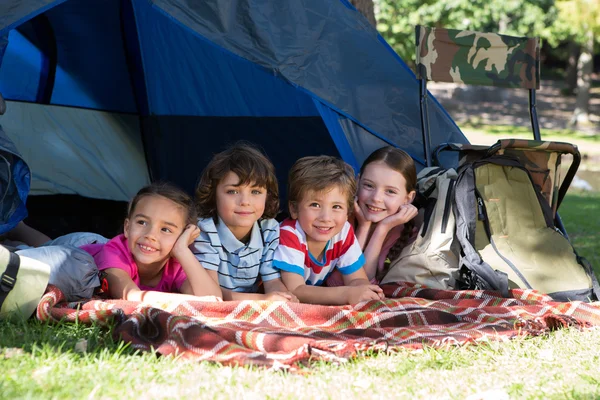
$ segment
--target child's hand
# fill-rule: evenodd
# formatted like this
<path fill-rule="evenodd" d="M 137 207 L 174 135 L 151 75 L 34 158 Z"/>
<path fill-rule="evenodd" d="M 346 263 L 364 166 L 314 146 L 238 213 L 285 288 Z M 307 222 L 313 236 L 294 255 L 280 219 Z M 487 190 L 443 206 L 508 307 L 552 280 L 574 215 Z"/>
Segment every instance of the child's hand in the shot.
<path fill-rule="evenodd" d="M 366 219 L 366 218 L 363 211 L 359 205 L 357 199 L 355 199 L 354 204 L 354 216 L 358 225 L 360 226 L 371 222 Z"/>
<path fill-rule="evenodd" d="M 295 303 L 299 302 L 298 298 L 293 294 L 290 292 L 275 291 L 267 294 L 265 294 L 265 300 L 276 301 L 295 302 Z"/>
<path fill-rule="evenodd" d="M 383 291 L 379 286 L 375 285 L 360 285 L 358 286 L 349 286 L 347 296 L 347 303 L 351 305 L 356 304 L 360 302 L 372 300 L 380 300 L 385 298 Z"/>
<path fill-rule="evenodd" d="M 383 219 L 379 224 L 386 227 L 387 229 L 391 229 L 407 222 L 414 218 L 418 213 L 418 209 L 413 205 L 409 203 L 401 206 L 397 213 L 391 215 Z"/>
<path fill-rule="evenodd" d="M 197 225 L 189 224 L 184 230 L 177 240 L 172 250 L 172 254 L 175 258 L 179 258 L 176 256 L 182 251 L 189 249 L 189 247 L 200 234 L 200 230 Z"/>

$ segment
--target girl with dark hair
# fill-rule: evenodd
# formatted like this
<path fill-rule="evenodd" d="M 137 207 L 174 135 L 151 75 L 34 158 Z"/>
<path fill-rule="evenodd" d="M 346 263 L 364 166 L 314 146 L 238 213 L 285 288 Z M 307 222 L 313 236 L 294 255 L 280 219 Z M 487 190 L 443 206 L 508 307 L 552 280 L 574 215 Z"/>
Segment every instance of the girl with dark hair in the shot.
<path fill-rule="evenodd" d="M 127 217 L 124 223 L 124 232 L 106 243 L 85 245 L 80 247 L 92 255 L 100 271 L 105 271 L 108 285 L 108 295 L 113 298 L 140 301 L 149 303 L 173 300 L 202 300 L 199 296 L 210 296 L 203 300 L 219 300 L 222 295 L 220 289 L 198 262 L 188 247 L 199 234 L 199 230 L 195 224 L 196 214 L 191 197 L 181 190 L 167 183 L 155 183 L 141 189 L 129 204 Z"/>
<path fill-rule="evenodd" d="M 417 208 L 412 204 L 416 194 L 416 169 L 413 159 L 404 151 L 391 146 L 386 146 L 375 151 L 365 160 L 360 170 L 358 186 L 354 209 L 356 235 L 365 256 L 365 263 L 364 268 L 370 281 L 375 284 L 379 283 L 387 271 L 388 262 L 398 256 L 406 244 L 408 244 L 414 234 L 414 219 L 418 212 Z M 341 277 L 337 274 L 332 274 L 326 282 L 331 286 L 337 286 L 342 284 Z"/>

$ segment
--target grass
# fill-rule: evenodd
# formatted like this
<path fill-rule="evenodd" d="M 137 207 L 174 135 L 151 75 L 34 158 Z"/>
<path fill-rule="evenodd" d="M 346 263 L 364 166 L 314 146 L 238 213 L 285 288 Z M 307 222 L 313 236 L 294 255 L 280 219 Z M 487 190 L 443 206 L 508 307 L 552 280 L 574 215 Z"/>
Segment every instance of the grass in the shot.
<path fill-rule="evenodd" d="M 583 192 L 576 194 L 567 194 L 559 210 L 563 222 L 571 240 L 579 254 L 587 259 L 591 263 L 595 270 L 596 274 L 600 277 L 600 193 Z"/>
<path fill-rule="evenodd" d="M 113 338 L 110 329 L 74 324 L 49 325 L 29 319 L 29 321 L 0 322 L 0 399 L 46 398 L 51 399 L 125 399 L 132 398 L 155 399 L 187 397 L 217 399 L 244 398 L 290 399 L 295 398 L 353 399 L 358 398 L 523 399 L 594 399 L 600 397 L 600 375 L 597 370 L 600 359 L 600 329 L 585 331 L 563 330 L 541 337 L 444 349 L 402 350 L 389 354 L 376 354 L 341 365 L 320 363 L 300 374 L 290 374 L 243 367 L 236 368 L 156 356 L 152 353 L 140 353 Z M 589 260 L 600 276 L 600 193 L 568 193 L 559 210 L 571 239 L 580 254 Z M 77 350 L 82 343 L 87 343 L 86 351 Z"/>
<path fill-rule="evenodd" d="M 530 126 L 493 125 L 488 125 L 477 123 L 475 117 L 470 122 L 461 124 L 461 128 L 468 137 L 468 133 L 473 131 L 502 138 L 506 137 L 515 138 L 523 138 L 532 139 L 532 132 Z M 600 142 L 600 135 L 591 135 L 581 131 L 569 129 L 542 129 L 542 138 L 551 137 L 556 141 L 555 137 L 560 137 L 562 141 L 570 142 L 576 140 L 582 140 L 596 143 Z"/>

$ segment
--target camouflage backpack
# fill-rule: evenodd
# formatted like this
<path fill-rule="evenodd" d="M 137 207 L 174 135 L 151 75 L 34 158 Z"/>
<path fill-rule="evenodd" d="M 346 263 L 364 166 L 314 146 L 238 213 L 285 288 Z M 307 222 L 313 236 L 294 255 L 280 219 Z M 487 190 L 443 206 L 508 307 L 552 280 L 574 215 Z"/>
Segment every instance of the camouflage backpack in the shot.
<path fill-rule="evenodd" d="M 504 140 L 485 150 L 485 155 L 477 154 L 477 146 L 462 146 L 463 157 L 458 168 L 453 202 L 456 221 L 456 237 L 460 244 L 460 275 L 457 281 L 457 289 L 483 289 L 498 290 L 504 293 L 511 288 L 530 288 L 547 294 L 559 301 L 587 301 L 600 299 L 600 287 L 591 267 L 585 259 L 579 256 L 569 241 L 555 226 L 555 213 L 564 193 L 560 191 L 558 184 L 560 171 L 560 154 L 576 151 L 575 147 L 565 143 L 518 140 Z"/>

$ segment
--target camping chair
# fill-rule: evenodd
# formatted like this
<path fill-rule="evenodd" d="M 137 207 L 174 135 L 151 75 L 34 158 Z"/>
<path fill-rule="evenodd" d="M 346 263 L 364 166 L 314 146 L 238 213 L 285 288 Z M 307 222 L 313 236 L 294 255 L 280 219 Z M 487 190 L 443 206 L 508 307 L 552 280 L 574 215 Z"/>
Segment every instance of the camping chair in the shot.
<path fill-rule="evenodd" d="M 538 189 L 551 206 L 555 220 L 555 224 L 566 237 L 566 232 L 558 214 L 557 210 L 568 189 L 580 163 L 580 154 L 576 146 L 568 143 L 550 142 L 542 142 L 537 118 L 535 90 L 540 87 L 540 47 L 539 38 L 515 37 L 504 35 L 471 31 L 416 26 L 416 62 L 417 77 L 420 83 L 420 108 L 426 165 L 439 164 L 439 153 L 444 150 L 457 150 L 460 158 L 459 165 L 482 154 L 509 154 L 520 159 L 530 172 Z M 452 144 L 442 144 L 432 152 L 429 130 L 427 103 L 428 103 L 427 81 L 450 82 L 499 87 L 529 89 L 529 111 L 534 140 L 512 139 L 501 140 L 492 146 L 484 146 Z M 561 157 L 565 154 L 571 154 L 573 159 L 567 173 L 559 187 Z"/>

